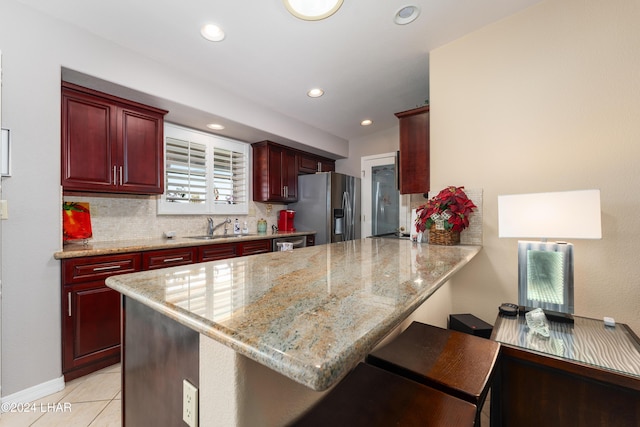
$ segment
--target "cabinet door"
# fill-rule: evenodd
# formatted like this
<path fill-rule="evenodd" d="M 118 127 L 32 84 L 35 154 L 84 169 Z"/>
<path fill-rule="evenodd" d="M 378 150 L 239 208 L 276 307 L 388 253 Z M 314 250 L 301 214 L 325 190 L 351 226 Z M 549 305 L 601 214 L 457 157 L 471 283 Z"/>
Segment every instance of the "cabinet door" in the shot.
<path fill-rule="evenodd" d="M 161 114 L 147 113 L 143 111 L 125 107 L 118 109 L 118 141 L 119 145 L 118 151 L 122 156 L 117 163 L 118 182 L 120 187 L 120 191 L 149 194 L 162 194 L 164 185 L 163 136 L 163 119 Z"/>
<path fill-rule="evenodd" d="M 150 270 L 168 267 L 191 264 L 195 262 L 196 256 L 196 248 L 192 247 L 187 247 L 185 248 L 171 249 L 143 252 L 142 259 L 143 270 Z"/>
<path fill-rule="evenodd" d="M 284 201 L 285 199 L 283 174 L 286 173 L 283 162 L 284 160 L 284 149 L 279 147 L 269 146 L 268 151 L 268 193 L 269 201 Z"/>
<path fill-rule="evenodd" d="M 429 110 L 428 106 L 396 114 L 399 119 L 400 135 L 399 185 L 401 194 L 427 193 L 429 191 L 430 183 Z"/>
<path fill-rule="evenodd" d="M 316 158 L 312 156 L 304 155 L 298 155 L 298 174 L 312 174 L 317 172 L 320 170 L 319 167 L 320 161 Z"/>
<path fill-rule="evenodd" d="M 321 172 L 335 172 L 335 161 L 324 161 L 324 159 L 321 163 Z"/>
<path fill-rule="evenodd" d="M 104 285 L 104 281 L 96 281 L 70 286 L 64 286 L 63 313 L 63 374 L 74 369 L 112 357 L 119 358 L 120 350 L 120 294 Z"/>
<path fill-rule="evenodd" d="M 297 157 L 294 151 L 284 150 L 282 154 L 282 181 L 284 189 L 283 192 L 284 194 L 283 201 L 287 203 L 296 202 L 297 200 L 297 180 L 298 174 Z"/>
<path fill-rule="evenodd" d="M 113 171 L 114 157 L 114 148 L 111 143 L 113 137 L 116 132 L 113 118 L 114 112 L 111 104 L 98 98 L 75 91 L 62 89 L 62 123 L 61 148 L 62 152 L 61 181 L 64 188 L 69 190 L 106 191 L 113 191 L 115 185 Z"/>

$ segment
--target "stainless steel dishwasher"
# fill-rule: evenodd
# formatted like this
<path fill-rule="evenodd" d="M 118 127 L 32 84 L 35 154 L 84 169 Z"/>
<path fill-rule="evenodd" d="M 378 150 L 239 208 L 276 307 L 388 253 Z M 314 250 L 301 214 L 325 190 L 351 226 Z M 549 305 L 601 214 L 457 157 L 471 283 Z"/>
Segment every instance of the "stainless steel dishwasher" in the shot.
<path fill-rule="evenodd" d="M 279 251 L 282 243 L 292 243 L 294 249 L 306 247 L 306 241 L 307 235 L 303 235 L 301 236 L 280 237 L 273 239 L 272 248 L 273 251 Z"/>

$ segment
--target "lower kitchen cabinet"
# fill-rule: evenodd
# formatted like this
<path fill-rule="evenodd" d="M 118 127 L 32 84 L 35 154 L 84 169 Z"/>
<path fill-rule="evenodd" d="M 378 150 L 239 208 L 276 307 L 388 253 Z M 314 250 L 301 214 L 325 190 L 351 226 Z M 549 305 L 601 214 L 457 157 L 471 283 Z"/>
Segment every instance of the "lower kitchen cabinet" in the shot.
<path fill-rule="evenodd" d="M 66 382 L 119 362 L 121 357 L 121 294 L 105 286 L 105 279 L 114 275 L 231 258 L 269 252 L 272 247 L 272 238 L 265 237 L 264 239 L 154 250 L 110 255 L 92 256 L 63 259 L 61 263 L 62 269 L 62 370 Z M 307 237 L 307 245 L 313 245 L 314 234 Z"/>
<path fill-rule="evenodd" d="M 253 255 L 255 254 L 271 252 L 272 247 L 272 243 L 270 239 L 264 239 L 262 240 L 247 241 L 239 243 L 240 249 L 240 256 Z"/>
<path fill-rule="evenodd" d="M 187 248 L 167 249 L 144 252 L 142 254 L 143 270 L 151 270 L 161 268 L 184 265 L 195 263 L 197 250 L 193 247 L 185 247 Z"/>
<path fill-rule="evenodd" d="M 120 361 L 120 294 L 104 285 L 104 280 L 65 287 L 67 298 L 66 314 L 63 323 L 63 368 L 66 381 Z"/>
<path fill-rule="evenodd" d="M 198 258 L 199 262 L 205 262 L 218 260 L 231 258 L 239 256 L 236 243 L 228 243 L 226 244 L 217 244 L 202 246 L 198 247 Z"/>
<path fill-rule="evenodd" d="M 120 360 L 120 294 L 105 286 L 105 279 L 113 275 L 141 271 L 141 258 L 139 253 L 106 256 L 84 257 L 70 259 L 62 261 L 62 368 L 65 382 L 121 361 Z"/>

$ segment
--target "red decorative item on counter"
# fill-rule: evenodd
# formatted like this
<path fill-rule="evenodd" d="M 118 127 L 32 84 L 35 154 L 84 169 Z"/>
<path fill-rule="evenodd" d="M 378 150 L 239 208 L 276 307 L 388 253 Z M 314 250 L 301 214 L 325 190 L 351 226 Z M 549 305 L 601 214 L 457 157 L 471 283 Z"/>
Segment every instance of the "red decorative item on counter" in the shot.
<path fill-rule="evenodd" d="M 79 202 L 63 202 L 63 241 L 67 242 L 73 240 L 87 239 L 92 237 L 92 231 L 90 213 L 89 203 Z"/>

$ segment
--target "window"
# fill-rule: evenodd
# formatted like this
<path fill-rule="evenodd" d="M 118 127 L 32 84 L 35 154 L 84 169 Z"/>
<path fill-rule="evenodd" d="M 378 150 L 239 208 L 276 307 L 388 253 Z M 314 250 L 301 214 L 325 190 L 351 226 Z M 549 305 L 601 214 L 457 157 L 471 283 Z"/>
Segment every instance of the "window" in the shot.
<path fill-rule="evenodd" d="M 248 175 L 249 153 L 248 144 L 167 123 L 164 128 L 165 148 L 165 191 L 158 202 L 158 214 L 248 214 Z"/>

